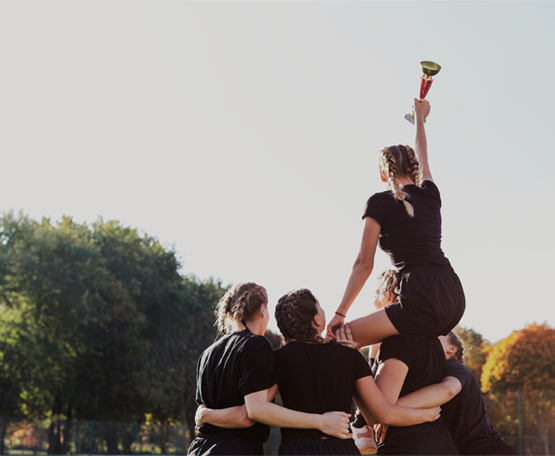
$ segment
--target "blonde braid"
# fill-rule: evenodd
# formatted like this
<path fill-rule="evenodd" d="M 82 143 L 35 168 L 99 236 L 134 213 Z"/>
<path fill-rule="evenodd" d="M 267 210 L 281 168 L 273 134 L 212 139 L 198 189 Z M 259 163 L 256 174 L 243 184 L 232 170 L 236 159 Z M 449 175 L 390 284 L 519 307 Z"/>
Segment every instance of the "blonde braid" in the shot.
<path fill-rule="evenodd" d="M 392 192 L 395 199 L 403 202 L 409 216 L 414 218 L 414 208 L 406 199 L 408 195 L 402 190 L 403 186 L 398 179 L 399 170 L 398 172 L 397 162 L 391 149 L 387 147 L 381 151 L 381 166 L 386 178 L 386 182 L 388 189 Z"/>
<path fill-rule="evenodd" d="M 406 150 L 408 159 L 410 166 L 410 171 L 412 179 L 415 185 L 420 187 L 422 183 L 422 175 L 420 167 L 414 150 L 409 146 L 404 146 Z"/>

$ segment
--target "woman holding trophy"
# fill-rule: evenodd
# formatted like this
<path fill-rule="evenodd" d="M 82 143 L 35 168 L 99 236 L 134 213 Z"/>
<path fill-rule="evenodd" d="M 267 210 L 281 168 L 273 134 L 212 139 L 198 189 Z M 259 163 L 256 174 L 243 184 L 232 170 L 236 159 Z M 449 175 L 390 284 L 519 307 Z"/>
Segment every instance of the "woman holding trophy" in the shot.
<path fill-rule="evenodd" d="M 390 336 L 401 335 L 411 339 L 430 336 L 446 335 L 460 320 L 465 310 L 465 298 L 461 283 L 441 248 L 441 201 L 439 189 L 434 183 L 430 169 L 424 123 L 430 111 L 429 101 L 422 99 L 414 99 L 414 106 L 416 133 L 415 147 L 400 145 L 386 147 L 380 152 L 379 165 L 381 180 L 386 183 L 387 191 L 374 194 L 368 201 L 363 215 L 364 225 L 361 247 L 355 262 L 343 297 L 333 318 L 328 325 L 328 336 L 332 337 L 337 328 L 345 324 L 347 312 L 372 272 L 377 244 L 391 257 L 392 263 L 401 275 L 398 300 L 383 309 L 349 323 L 355 341 L 360 346 L 375 344 Z"/>

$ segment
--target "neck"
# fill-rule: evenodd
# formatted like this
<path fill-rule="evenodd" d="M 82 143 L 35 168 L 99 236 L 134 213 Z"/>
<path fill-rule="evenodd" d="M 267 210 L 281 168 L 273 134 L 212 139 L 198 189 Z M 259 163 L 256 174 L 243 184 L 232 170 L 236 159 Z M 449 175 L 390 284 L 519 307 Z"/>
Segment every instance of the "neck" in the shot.
<path fill-rule="evenodd" d="M 261 319 L 257 319 L 246 321 L 246 326 L 249 331 L 253 334 L 260 335 L 264 335 L 265 330 L 266 328 Z"/>
<path fill-rule="evenodd" d="M 409 177 L 405 176 L 400 176 L 396 179 L 403 185 L 414 185 L 414 184 L 413 180 Z"/>

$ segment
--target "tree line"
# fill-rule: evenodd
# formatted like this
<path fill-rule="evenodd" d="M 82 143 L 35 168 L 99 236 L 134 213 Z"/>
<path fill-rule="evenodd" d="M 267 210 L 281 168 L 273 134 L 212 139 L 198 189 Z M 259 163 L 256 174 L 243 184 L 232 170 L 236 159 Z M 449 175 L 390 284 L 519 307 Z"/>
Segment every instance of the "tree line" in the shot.
<path fill-rule="evenodd" d="M 50 417 L 55 420 L 49 430 L 49 454 L 65 454 L 72 420 L 143 422 L 147 414 L 160 423 L 181 423 L 194 428 L 196 361 L 201 351 L 213 342 L 215 334 L 212 306 L 226 292 L 221 283 L 211 279 L 202 281 L 193 276 L 182 276 L 175 251 L 164 247 L 154 238 L 114 221 L 105 222 L 101 219 L 90 225 L 77 223 L 67 216 L 55 224 L 46 218 L 36 221 L 24 215 L 10 212 L 0 216 L 0 404 L 2 416 L 34 418 Z M 116 436 L 106 436 L 113 455 L 118 453 Z M 0 446 L 4 439 L 5 425 L 0 431 Z"/>

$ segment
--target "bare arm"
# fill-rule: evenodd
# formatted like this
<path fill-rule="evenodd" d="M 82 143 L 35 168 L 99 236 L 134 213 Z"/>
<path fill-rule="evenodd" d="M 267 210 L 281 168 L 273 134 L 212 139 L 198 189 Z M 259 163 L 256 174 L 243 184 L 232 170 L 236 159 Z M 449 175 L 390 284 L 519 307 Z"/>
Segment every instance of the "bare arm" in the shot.
<path fill-rule="evenodd" d="M 221 409 L 211 409 L 201 405 L 197 410 L 195 417 L 196 427 L 198 428 L 204 424 L 209 423 L 219 427 L 230 429 L 247 428 L 255 424 L 255 421 L 249 419 L 245 405 L 232 407 Z"/>
<path fill-rule="evenodd" d="M 221 409 L 210 409 L 203 405 L 200 405 L 197 410 L 195 417 L 196 427 L 198 428 L 204 424 L 209 423 L 219 427 L 230 429 L 247 428 L 255 424 L 256 421 L 249 419 L 246 407 L 246 405 L 232 407 Z M 278 388 L 277 384 L 268 390 L 267 400 L 271 402 L 274 398 Z"/>
<path fill-rule="evenodd" d="M 424 122 L 430 111 L 430 106 L 427 100 L 420 101 L 416 98 L 414 102 L 416 120 L 415 121 L 416 130 L 415 147 L 415 152 L 422 171 L 422 176 L 423 180 L 428 180 L 433 182 L 433 180 L 429 165 L 427 147 L 427 143 Z"/>
<path fill-rule="evenodd" d="M 317 429 L 327 435 L 345 439 L 349 435 L 349 431 L 348 427 L 350 415 L 344 412 L 330 412 L 320 415 L 301 412 L 288 409 L 267 401 L 267 390 L 263 390 L 245 396 L 245 402 L 249 419 L 264 423 L 272 426 L 281 427 L 307 429 Z"/>
<path fill-rule="evenodd" d="M 358 295 L 373 270 L 375 253 L 381 228 L 377 221 L 370 217 L 365 217 L 365 222 L 360 251 L 357 257 L 342 300 L 337 310 L 341 314 L 346 315 L 353 302 Z M 328 337 L 334 337 L 333 333 L 339 326 L 345 323 L 345 318 L 336 314 L 328 325 L 327 330 Z"/>
<path fill-rule="evenodd" d="M 406 407 L 431 407 L 441 405 L 449 401 L 461 391 L 462 386 L 460 381 L 455 377 L 451 377 L 449 376 L 442 379 L 440 383 L 428 386 L 402 397 L 398 399 L 397 404 Z"/>

